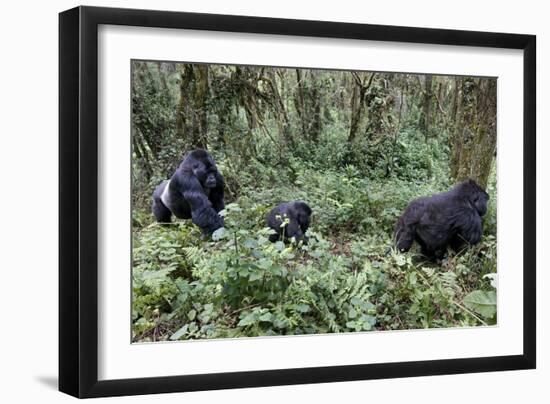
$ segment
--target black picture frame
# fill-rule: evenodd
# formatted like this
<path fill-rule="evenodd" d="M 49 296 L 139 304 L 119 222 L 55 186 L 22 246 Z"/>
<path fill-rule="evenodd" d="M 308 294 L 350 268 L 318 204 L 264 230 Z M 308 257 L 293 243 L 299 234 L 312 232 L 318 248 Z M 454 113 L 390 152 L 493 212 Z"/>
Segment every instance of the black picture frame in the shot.
<path fill-rule="evenodd" d="M 526 35 L 313 21 L 175 12 L 87 7 L 78 7 L 59 14 L 59 288 L 59 390 L 77 397 L 96 397 L 314 383 L 480 372 L 535 368 L 536 364 L 536 151 L 535 122 L 536 116 L 536 36 Z M 98 381 L 98 104 L 98 28 L 99 24 L 301 36 L 447 45 L 455 45 L 523 50 L 524 69 L 523 84 L 523 145 L 524 204 L 523 213 L 523 354 L 519 355 L 356 365 L 189 375 Z"/>

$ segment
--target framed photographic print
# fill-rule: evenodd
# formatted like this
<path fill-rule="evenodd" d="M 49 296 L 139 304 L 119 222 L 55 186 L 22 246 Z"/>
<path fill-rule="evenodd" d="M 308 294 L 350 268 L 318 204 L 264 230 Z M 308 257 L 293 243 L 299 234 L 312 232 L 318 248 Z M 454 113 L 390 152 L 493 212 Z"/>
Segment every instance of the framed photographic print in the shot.
<path fill-rule="evenodd" d="M 78 398 L 477 372 L 535 368 L 535 315 L 535 36 L 525 35 L 157 11 L 80 7 L 60 13 L 60 130 L 60 336 L 59 389 Z"/>

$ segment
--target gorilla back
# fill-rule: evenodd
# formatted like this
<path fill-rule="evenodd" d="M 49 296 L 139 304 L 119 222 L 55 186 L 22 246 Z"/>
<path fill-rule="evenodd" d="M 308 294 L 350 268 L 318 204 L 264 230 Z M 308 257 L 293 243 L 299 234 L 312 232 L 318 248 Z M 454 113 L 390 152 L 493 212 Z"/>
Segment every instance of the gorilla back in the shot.
<path fill-rule="evenodd" d="M 398 250 L 404 252 L 410 249 L 414 241 L 419 242 L 423 254 L 429 257 L 441 256 L 449 244 L 455 251 L 466 245 L 474 245 L 480 241 L 483 231 L 481 217 L 486 214 L 489 195 L 472 180 L 468 180 L 458 184 L 449 191 L 428 197 L 419 198 L 409 203 L 396 225 L 394 236 Z"/>
<path fill-rule="evenodd" d="M 169 180 L 165 180 L 154 189 L 153 196 L 152 211 L 157 221 L 161 223 L 170 223 L 172 214 L 181 219 L 192 219 L 193 223 L 200 227 L 204 234 L 210 234 L 224 225 L 223 218 L 217 213 L 224 208 L 224 180 L 211 155 L 206 150 L 198 149 L 190 152 L 183 161 Z"/>

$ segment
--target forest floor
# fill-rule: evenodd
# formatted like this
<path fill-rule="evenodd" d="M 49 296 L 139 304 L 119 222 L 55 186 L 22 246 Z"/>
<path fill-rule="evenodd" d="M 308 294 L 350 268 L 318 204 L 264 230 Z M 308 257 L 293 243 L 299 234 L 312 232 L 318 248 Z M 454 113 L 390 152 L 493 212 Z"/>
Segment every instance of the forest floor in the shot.
<path fill-rule="evenodd" d="M 320 333 L 491 325 L 496 323 L 496 291 L 493 285 L 496 274 L 496 188 L 493 184 L 489 190 L 492 197 L 485 223 L 485 233 L 481 243 L 458 253 L 450 251 L 442 260 L 430 261 L 420 255 L 417 246 L 407 254 L 398 253 L 392 246 L 393 227 L 401 210 L 411 198 L 440 191 L 428 183 L 420 187 L 413 183 L 404 189 L 401 182 L 369 184 L 362 178 L 331 178 L 330 174 L 320 173 L 312 179 L 311 173 L 303 173 L 310 181 L 308 186 L 286 188 L 280 187 L 260 191 L 241 189 L 240 197 L 225 207 L 225 230 L 208 241 L 203 239 L 198 228 L 189 221 L 180 221 L 168 226 L 153 224 L 150 213 L 144 210 L 134 214 L 133 319 L 133 338 L 134 342 L 185 339 Z M 311 203 L 314 212 L 307 245 L 272 243 L 266 240 L 270 230 L 265 227 L 264 216 L 282 195 Z"/>

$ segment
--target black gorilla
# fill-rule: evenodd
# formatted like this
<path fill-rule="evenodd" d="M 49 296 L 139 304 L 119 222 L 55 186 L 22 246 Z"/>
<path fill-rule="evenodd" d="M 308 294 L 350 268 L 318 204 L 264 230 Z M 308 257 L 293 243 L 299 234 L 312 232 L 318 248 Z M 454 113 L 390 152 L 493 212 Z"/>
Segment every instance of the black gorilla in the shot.
<path fill-rule="evenodd" d="M 394 235 L 398 250 L 404 252 L 409 250 L 415 240 L 419 243 L 423 254 L 429 257 L 441 257 L 445 251 L 448 245 L 456 251 L 465 246 L 477 244 L 481 238 L 483 229 L 481 217 L 486 214 L 489 195 L 472 180 L 468 180 L 458 184 L 449 191 L 428 197 L 423 197 L 410 202 L 397 223 Z"/>
<path fill-rule="evenodd" d="M 158 222 L 167 223 L 171 221 L 172 214 L 181 219 L 187 219 L 191 218 L 193 223 L 200 227 L 203 233 L 207 235 L 224 226 L 223 218 L 217 213 L 224 208 L 224 180 L 221 174 L 217 169 L 215 162 L 210 154 L 206 150 L 198 149 L 188 154 L 172 176 L 170 180 L 163 181 L 153 192 L 153 198 L 152 211 Z"/>
<path fill-rule="evenodd" d="M 283 241 L 287 242 L 290 238 L 295 237 L 297 241 L 300 240 L 307 242 L 305 234 L 309 226 L 310 218 L 312 211 L 310 207 L 305 202 L 299 201 L 294 201 L 292 202 L 282 203 L 271 210 L 266 219 L 267 225 L 269 227 L 278 233 L 270 235 L 269 240 L 272 242 L 278 241 L 281 235 L 285 235 Z M 282 228 L 281 225 L 285 219 L 289 220 L 288 224 Z"/>

